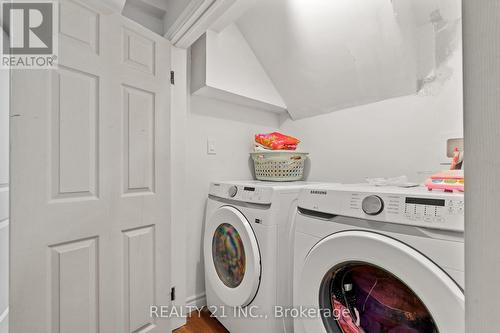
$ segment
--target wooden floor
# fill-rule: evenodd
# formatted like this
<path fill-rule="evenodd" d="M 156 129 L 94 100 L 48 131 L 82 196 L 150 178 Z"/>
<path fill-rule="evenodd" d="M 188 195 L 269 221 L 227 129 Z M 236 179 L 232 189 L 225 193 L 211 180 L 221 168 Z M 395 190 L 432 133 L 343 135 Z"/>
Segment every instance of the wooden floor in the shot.
<path fill-rule="evenodd" d="M 174 331 L 174 333 L 229 333 L 215 318 L 211 317 L 211 313 L 207 310 L 203 310 L 199 316 L 195 310 L 187 319 L 187 324 L 184 326 Z"/>

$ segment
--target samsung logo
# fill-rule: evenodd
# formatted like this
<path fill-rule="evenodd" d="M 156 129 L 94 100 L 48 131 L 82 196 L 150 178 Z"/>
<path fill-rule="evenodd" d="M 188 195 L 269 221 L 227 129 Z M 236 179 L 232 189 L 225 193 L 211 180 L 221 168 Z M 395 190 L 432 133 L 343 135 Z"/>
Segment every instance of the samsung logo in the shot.
<path fill-rule="evenodd" d="M 311 190 L 310 193 L 311 194 L 323 195 L 327 195 L 327 191 L 321 190 Z"/>

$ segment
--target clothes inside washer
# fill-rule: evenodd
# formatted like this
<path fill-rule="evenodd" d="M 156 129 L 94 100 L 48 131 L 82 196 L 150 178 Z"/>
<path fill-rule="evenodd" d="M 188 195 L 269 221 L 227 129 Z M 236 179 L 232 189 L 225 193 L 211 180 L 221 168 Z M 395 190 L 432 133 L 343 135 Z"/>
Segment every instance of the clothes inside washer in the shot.
<path fill-rule="evenodd" d="M 240 235 L 233 225 L 223 223 L 216 229 L 212 242 L 212 255 L 216 271 L 222 282 L 229 288 L 235 288 L 239 286 L 244 278 L 246 267 L 246 259 L 244 247 Z"/>
<path fill-rule="evenodd" d="M 347 264 L 336 270 L 333 274 L 330 284 L 331 305 L 335 314 L 344 313 L 348 310 L 349 315 L 336 317 L 337 323 L 343 333 L 437 333 L 438 330 L 428 310 L 418 296 L 407 286 L 392 274 L 380 268 L 366 264 Z"/>

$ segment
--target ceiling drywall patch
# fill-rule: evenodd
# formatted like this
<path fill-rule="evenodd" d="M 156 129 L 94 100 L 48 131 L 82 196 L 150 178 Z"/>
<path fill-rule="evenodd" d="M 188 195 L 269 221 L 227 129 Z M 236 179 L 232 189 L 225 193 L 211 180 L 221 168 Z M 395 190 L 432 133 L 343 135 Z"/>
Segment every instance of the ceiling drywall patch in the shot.
<path fill-rule="evenodd" d="M 461 8 L 460 0 L 275 0 L 259 2 L 236 21 L 238 26 L 285 102 L 292 118 L 297 119 L 406 95 L 414 95 L 429 82 L 436 83 L 451 75 L 445 66 L 459 45 Z"/>
<path fill-rule="evenodd" d="M 450 58 L 459 48 L 461 37 L 461 17 L 460 0 L 426 0 L 422 1 L 404 0 L 393 0 L 392 5 L 402 32 L 415 51 L 417 70 L 417 82 L 419 93 L 426 95 L 439 93 L 440 89 L 436 89 L 452 76 L 453 72 L 447 64 Z"/>
<path fill-rule="evenodd" d="M 399 96 L 417 93 L 417 84 L 413 53 L 407 44 L 396 20 L 391 3 L 386 0 L 338 0 L 334 1 L 316 0 L 275 0 L 258 4 L 241 16 L 237 23 L 245 37 L 269 75 L 285 102 L 292 117 L 297 119 Z"/>

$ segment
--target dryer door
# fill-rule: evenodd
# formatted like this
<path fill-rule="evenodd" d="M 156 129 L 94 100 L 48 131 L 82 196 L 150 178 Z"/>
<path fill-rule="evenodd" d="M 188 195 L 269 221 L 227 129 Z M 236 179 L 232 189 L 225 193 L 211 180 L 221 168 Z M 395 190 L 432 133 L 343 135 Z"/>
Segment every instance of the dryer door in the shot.
<path fill-rule="evenodd" d="M 210 283 L 218 297 L 227 305 L 244 307 L 253 300 L 259 287 L 261 270 L 260 263 L 260 254 L 256 237 L 250 224 L 242 213 L 233 207 L 229 206 L 223 206 L 216 211 L 207 221 L 205 228 L 204 247 L 204 253 L 207 282 Z"/>
<path fill-rule="evenodd" d="M 382 332 L 399 333 L 461 333 L 465 332 L 464 323 L 465 309 L 463 292 L 451 278 L 439 267 L 419 252 L 395 239 L 375 233 L 364 231 L 345 231 L 328 236 L 316 244 L 307 256 L 299 279 L 297 304 L 317 310 L 317 315 L 299 319 L 303 325 L 305 332 L 366 333 Z"/>

